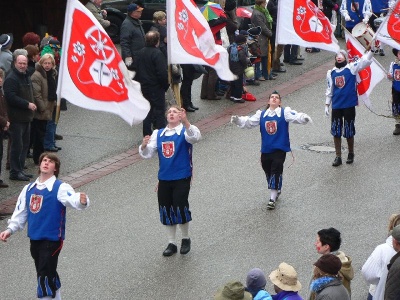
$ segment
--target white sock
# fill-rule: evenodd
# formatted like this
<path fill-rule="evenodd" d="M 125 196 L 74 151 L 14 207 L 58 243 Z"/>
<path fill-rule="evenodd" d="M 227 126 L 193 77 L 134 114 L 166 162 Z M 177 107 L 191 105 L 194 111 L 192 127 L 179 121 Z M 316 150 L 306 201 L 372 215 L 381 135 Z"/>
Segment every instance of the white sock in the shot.
<path fill-rule="evenodd" d="M 189 237 L 189 233 L 188 235 L 189 229 L 189 222 L 188 222 L 184 224 L 179 224 L 179 227 L 181 231 L 182 235 L 182 239 L 188 239 Z"/>
<path fill-rule="evenodd" d="M 278 192 L 278 190 L 272 189 L 271 190 L 271 194 L 270 199 L 274 201 L 276 201 L 277 196 Z"/>
<path fill-rule="evenodd" d="M 61 300 L 61 293 L 59 288 L 56 292 L 56 295 L 54 299 L 57 300 Z"/>
<path fill-rule="evenodd" d="M 176 230 L 177 226 L 175 225 L 169 226 L 171 225 L 168 225 L 166 226 L 167 230 L 167 234 L 169 243 L 171 243 L 175 245 L 177 244 L 176 241 Z"/>

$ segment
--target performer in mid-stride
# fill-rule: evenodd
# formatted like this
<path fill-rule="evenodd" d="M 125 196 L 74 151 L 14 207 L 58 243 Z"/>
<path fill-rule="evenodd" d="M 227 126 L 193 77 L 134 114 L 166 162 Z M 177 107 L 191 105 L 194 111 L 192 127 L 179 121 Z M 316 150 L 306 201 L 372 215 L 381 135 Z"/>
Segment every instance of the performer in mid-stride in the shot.
<path fill-rule="evenodd" d="M 58 258 L 62 248 L 65 235 L 66 207 L 71 207 L 79 210 L 86 209 L 89 205 L 89 200 L 85 193 L 76 193 L 70 185 L 57 179 L 60 169 L 60 159 L 53 153 L 43 152 L 39 158 L 39 176 L 36 181 L 25 186 L 20 194 L 13 214 L 6 230 L 0 233 L 0 240 L 6 242 L 9 237 L 15 232 L 23 229 L 26 223 L 28 223 L 27 233 L 30 240 L 30 249 L 31 255 L 34 260 L 37 274 L 37 297 L 43 299 L 52 299 L 61 300 L 61 295 L 60 290 L 61 284 L 59 276 L 57 272 Z"/>
<path fill-rule="evenodd" d="M 341 135 L 346 138 L 348 146 L 348 156 L 346 162 L 348 164 L 352 164 L 354 160 L 354 148 L 355 122 L 356 111 L 355 107 L 358 105 L 357 78 L 358 73 L 370 65 L 371 65 L 373 53 L 370 51 L 362 56 L 359 60 L 349 63 L 347 61 L 347 51 L 341 50 L 335 55 L 335 67 L 327 72 L 327 83 L 325 107 L 325 115 L 329 117 L 329 108 L 332 103 L 331 131 L 334 141 L 336 156 L 332 166 L 336 167 L 342 165 L 341 150 Z"/>
<path fill-rule="evenodd" d="M 282 178 L 283 168 L 286 157 L 286 153 L 291 151 L 289 136 L 289 123 L 301 124 L 305 124 L 312 121 L 310 117 L 304 113 L 299 113 L 289 107 L 281 107 L 281 95 L 275 90 L 269 97 L 266 109 L 257 111 L 253 116 L 240 116 L 235 115 L 231 117 L 231 122 L 242 128 L 250 128 L 259 127 L 261 134 L 261 164 L 267 179 L 268 187 L 271 191 L 270 198 L 267 208 L 271 210 L 275 208 L 275 203 L 280 193 L 282 185 Z"/>
<path fill-rule="evenodd" d="M 187 254 L 191 248 L 191 241 L 189 235 L 189 223 L 192 219 L 188 199 L 191 185 L 192 171 L 192 145 L 201 140 L 201 134 L 198 128 L 190 123 L 187 118 L 186 112 L 183 108 L 173 105 L 166 111 L 167 123 L 166 127 L 158 130 L 154 130 L 151 136 L 145 136 L 142 143 L 139 147 L 139 154 L 146 159 L 150 158 L 157 152 L 159 157 L 158 188 L 157 194 L 158 199 L 160 219 L 161 223 L 166 226 L 169 243 L 167 247 L 163 252 L 163 256 L 171 256 L 177 252 L 176 231 L 178 225 L 182 233 L 182 239 L 180 251 L 181 254 Z"/>

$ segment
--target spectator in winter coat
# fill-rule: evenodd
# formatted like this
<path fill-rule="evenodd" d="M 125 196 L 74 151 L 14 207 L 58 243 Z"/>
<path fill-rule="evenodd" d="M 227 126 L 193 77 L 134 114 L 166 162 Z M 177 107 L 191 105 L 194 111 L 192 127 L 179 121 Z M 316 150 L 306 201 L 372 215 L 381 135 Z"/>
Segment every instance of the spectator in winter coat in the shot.
<path fill-rule="evenodd" d="M 261 269 L 257 268 L 253 268 L 248 272 L 246 280 L 247 287 L 246 290 L 252 294 L 254 300 L 272 300 L 272 299 L 269 293 L 265 290 L 266 284 L 266 280 L 264 272 Z"/>

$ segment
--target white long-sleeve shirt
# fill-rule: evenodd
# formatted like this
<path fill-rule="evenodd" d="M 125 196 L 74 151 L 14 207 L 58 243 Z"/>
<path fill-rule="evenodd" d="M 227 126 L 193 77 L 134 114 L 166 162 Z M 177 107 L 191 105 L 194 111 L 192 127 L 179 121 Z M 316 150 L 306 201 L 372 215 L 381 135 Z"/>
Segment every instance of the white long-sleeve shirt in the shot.
<path fill-rule="evenodd" d="M 241 116 L 236 124 L 239 128 L 252 128 L 260 125 L 260 121 L 262 112 L 262 110 L 258 110 L 254 115 L 250 116 Z M 298 124 L 304 124 L 308 122 L 305 119 L 308 115 L 304 113 L 298 113 L 297 111 L 293 110 L 289 107 L 284 107 L 284 117 L 286 122 Z M 274 110 L 268 109 L 265 111 L 264 116 L 268 116 L 272 117 L 276 115 L 279 117 L 281 116 L 281 107 L 279 107 Z"/>
<path fill-rule="evenodd" d="M 11 217 L 8 221 L 8 225 L 7 229 L 11 230 L 11 233 L 22 230 L 27 222 L 28 214 L 28 208 L 26 205 L 26 193 L 29 186 L 29 190 L 36 186 L 37 189 L 42 190 L 46 188 L 51 191 L 56 180 L 56 176 L 53 176 L 47 180 L 43 183 L 39 182 L 39 177 L 33 184 L 29 185 L 29 184 L 24 187 L 18 198 L 15 209 Z M 80 193 L 76 193 L 70 185 L 66 183 L 62 183 L 59 188 L 57 195 L 58 201 L 62 203 L 64 206 L 73 208 L 78 210 L 82 210 L 88 207 L 90 202 L 87 196 L 87 206 L 80 204 Z"/>
<path fill-rule="evenodd" d="M 387 265 L 388 265 L 391 259 L 397 252 L 393 249 L 392 240 L 392 236 L 388 236 L 385 243 L 377 246 L 364 264 L 361 271 L 364 279 L 367 283 L 371 284 L 370 291 L 371 295 L 373 295 L 373 300 L 384 300 L 385 286 L 386 280 L 388 273 Z"/>
<path fill-rule="evenodd" d="M 146 147 L 142 150 L 142 145 L 139 146 L 139 153 L 142 158 L 148 159 L 152 157 L 157 151 L 157 139 L 159 130 L 154 130 L 152 134 L 149 142 Z M 189 129 L 184 132 L 185 139 L 188 143 L 193 144 L 197 143 L 201 139 L 201 135 L 200 131 L 196 126 L 191 124 L 189 127 Z M 161 136 L 165 135 L 166 136 L 171 136 L 175 134 L 180 135 L 183 129 L 183 125 L 182 123 L 177 126 L 173 128 L 167 128 L 169 127 L 164 128 L 162 132 L 161 131 Z"/>

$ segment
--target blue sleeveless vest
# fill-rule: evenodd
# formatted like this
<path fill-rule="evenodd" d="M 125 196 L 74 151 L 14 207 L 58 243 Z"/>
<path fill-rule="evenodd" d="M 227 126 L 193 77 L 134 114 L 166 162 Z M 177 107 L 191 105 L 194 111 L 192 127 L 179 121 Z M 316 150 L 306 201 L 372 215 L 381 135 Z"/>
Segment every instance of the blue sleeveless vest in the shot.
<path fill-rule="evenodd" d="M 284 108 L 281 108 L 281 116 L 279 117 L 276 115 L 272 117 L 266 116 L 264 118 L 265 110 L 261 112 L 260 123 L 260 129 L 262 141 L 261 149 L 261 153 L 271 153 L 277 150 L 281 150 L 287 152 L 291 151 L 290 147 L 289 134 L 289 125 L 286 121 L 284 115 Z"/>

